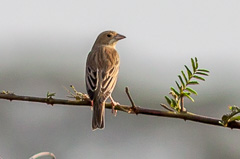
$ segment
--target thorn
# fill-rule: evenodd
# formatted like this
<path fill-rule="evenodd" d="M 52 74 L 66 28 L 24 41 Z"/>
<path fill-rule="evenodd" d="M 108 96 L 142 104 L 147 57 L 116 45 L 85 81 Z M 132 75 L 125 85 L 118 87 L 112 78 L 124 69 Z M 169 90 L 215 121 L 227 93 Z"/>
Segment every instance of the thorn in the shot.
<path fill-rule="evenodd" d="M 160 105 L 164 108 L 168 110 L 169 111 L 174 112 L 174 110 L 173 110 L 169 107 L 166 105 L 161 103 Z"/>

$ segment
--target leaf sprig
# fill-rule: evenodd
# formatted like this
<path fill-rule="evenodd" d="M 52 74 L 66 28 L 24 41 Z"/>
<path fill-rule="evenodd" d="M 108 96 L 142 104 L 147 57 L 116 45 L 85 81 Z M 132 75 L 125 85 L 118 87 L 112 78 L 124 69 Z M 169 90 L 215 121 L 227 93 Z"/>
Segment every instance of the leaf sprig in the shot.
<path fill-rule="evenodd" d="M 229 106 L 229 108 L 231 111 L 231 113 L 226 114 L 222 116 L 222 119 L 219 123 L 226 127 L 227 127 L 229 122 L 235 121 L 239 121 L 240 120 L 240 116 L 239 115 L 237 117 L 237 113 L 238 114 L 240 113 L 240 108 L 236 106 Z"/>
<path fill-rule="evenodd" d="M 202 69 L 198 68 L 198 61 L 196 57 L 194 59 L 192 58 L 191 57 L 192 71 L 190 70 L 188 66 L 184 65 L 187 73 L 185 73 L 182 69 L 181 74 L 182 75 L 178 75 L 178 76 L 180 83 L 176 81 L 175 82 L 177 86 L 178 90 L 178 91 L 173 87 L 169 88 L 171 89 L 169 94 L 173 97 L 169 98 L 168 96 L 165 96 L 165 98 L 168 104 L 174 109 L 180 112 L 186 111 L 186 109 L 184 107 L 184 98 L 186 97 L 192 101 L 193 103 L 194 101 L 194 100 L 191 96 L 191 94 L 195 94 L 196 96 L 198 93 L 188 85 L 196 85 L 200 83 L 196 80 L 200 80 L 205 81 L 205 78 L 201 77 L 203 76 L 207 76 L 209 75 L 209 71 L 206 69 Z"/>
<path fill-rule="evenodd" d="M 47 98 L 50 99 L 56 95 L 56 93 L 54 92 L 49 92 L 48 90 L 47 94 Z"/>

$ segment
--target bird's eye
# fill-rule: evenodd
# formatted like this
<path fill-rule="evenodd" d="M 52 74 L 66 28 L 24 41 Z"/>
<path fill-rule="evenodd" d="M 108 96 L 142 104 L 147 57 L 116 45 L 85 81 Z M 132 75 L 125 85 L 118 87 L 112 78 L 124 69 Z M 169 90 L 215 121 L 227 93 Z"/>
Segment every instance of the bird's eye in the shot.
<path fill-rule="evenodd" d="M 108 34 L 107 37 L 112 37 L 112 35 L 110 34 Z"/>

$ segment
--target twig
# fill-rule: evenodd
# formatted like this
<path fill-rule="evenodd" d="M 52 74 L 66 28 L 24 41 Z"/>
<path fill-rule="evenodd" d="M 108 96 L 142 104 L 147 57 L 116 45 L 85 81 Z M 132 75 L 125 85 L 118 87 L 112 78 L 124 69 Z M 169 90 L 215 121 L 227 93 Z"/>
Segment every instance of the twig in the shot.
<path fill-rule="evenodd" d="M 181 107 L 180 111 L 182 112 L 186 112 L 186 110 L 184 106 L 184 97 L 181 97 L 180 101 L 181 105 Z"/>
<path fill-rule="evenodd" d="M 51 159 L 56 159 L 55 155 L 53 153 L 49 152 L 43 152 L 36 154 L 29 158 L 30 159 L 36 159 L 40 157 L 42 157 L 49 156 L 53 158 Z"/>
<path fill-rule="evenodd" d="M 128 87 L 125 87 L 125 90 L 128 97 L 131 103 L 132 107 L 136 107 L 134 102 L 131 97 Z"/>
<path fill-rule="evenodd" d="M 214 118 L 188 113 L 178 113 L 174 112 L 157 110 L 144 108 L 136 107 L 136 112 L 139 114 L 155 116 L 161 117 L 180 118 L 178 119 L 190 120 L 196 122 L 223 127 L 225 127 L 219 123 L 221 119 Z M 69 105 L 74 106 L 91 106 L 91 102 L 89 101 L 68 100 L 51 98 L 51 99 L 36 97 L 25 96 L 21 96 L 13 94 L 4 94 L 0 93 L 0 99 L 6 99 L 11 101 L 14 100 L 25 101 L 43 103 L 55 105 L 53 104 L 59 104 L 69 106 Z M 115 109 L 121 111 L 127 110 L 131 112 L 132 106 L 124 105 L 119 105 L 115 106 Z M 235 121 L 228 123 L 227 127 L 231 128 L 240 129 L 240 123 Z M 112 104 L 110 103 L 106 103 L 105 107 L 108 109 L 112 109 Z M 130 96 L 129 96 L 132 101 L 132 105 L 135 105 L 133 101 Z M 129 93 L 128 91 L 128 95 L 130 95 Z"/>
<path fill-rule="evenodd" d="M 77 91 L 73 85 L 70 85 L 70 88 L 72 88 L 75 94 L 74 94 L 68 89 L 64 86 L 61 86 L 70 94 L 66 96 L 69 98 L 75 98 L 77 100 L 89 100 L 90 102 L 90 100 L 87 94 L 82 93 Z"/>
<path fill-rule="evenodd" d="M 132 98 L 131 97 L 128 87 L 125 87 L 125 91 L 130 101 L 132 106 L 131 109 L 135 114 L 138 114 L 136 105 L 135 104 Z"/>
<path fill-rule="evenodd" d="M 70 98 L 77 98 L 75 96 L 77 95 L 74 94 L 68 89 L 64 86 L 61 86 L 71 95 L 66 96 Z"/>

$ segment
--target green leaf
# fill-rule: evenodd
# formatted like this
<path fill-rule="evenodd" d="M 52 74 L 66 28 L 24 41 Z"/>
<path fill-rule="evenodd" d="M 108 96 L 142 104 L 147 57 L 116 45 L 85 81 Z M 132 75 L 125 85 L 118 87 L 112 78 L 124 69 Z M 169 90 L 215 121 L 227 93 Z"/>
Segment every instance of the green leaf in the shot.
<path fill-rule="evenodd" d="M 188 83 L 188 81 L 184 72 L 182 70 L 181 72 L 184 78 L 186 83 Z"/>
<path fill-rule="evenodd" d="M 193 75 L 193 77 L 200 80 L 204 81 L 206 80 L 202 77 L 195 75 Z"/>
<path fill-rule="evenodd" d="M 236 106 L 229 106 L 229 109 L 233 112 L 240 112 L 240 108 Z"/>
<path fill-rule="evenodd" d="M 219 121 L 219 125 L 220 123 L 223 127 L 224 125 L 223 121 Z"/>
<path fill-rule="evenodd" d="M 222 121 L 227 122 L 227 121 L 229 118 L 229 116 L 227 115 L 223 115 L 222 117 Z"/>
<path fill-rule="evenodd" d="M 210 71 L 206 69 L 199 69 L 197 70 L 201 72 L 205 72 L 209 73 Z"/>
<path fill-rule="evenodd" d="M 197 57 L 195 57 L 196 69 L 198 68 L 198 61 Z"/>
<path fill-rule="evenodd" d="M 229 106 L 229 108 L 232 112 L 228 114 L 223 115 L 222 117 L 222 121 L 221 122 L 225 125 L 223 126 L 227 126 L 229 122 L 233 121 L 240 120 L 240 116 L 235 116 L 235 115 L 240 113 L 240 108 L 236 106 Z"/>
<path fill-rule="evenodd" d="M 190 80 L 192 76 L 192 72 L 190 70 L 186 65 L 184 65 L 187 71 L 189 80 Z"/>
<path fill-rule="evenodd" d="M 239 121 L 240 120 L 240 116 L 235 116 L 231 118 L 230 118 L 228 122 L 235 121 Z"/>
<path fill-rule="evenodd" d="M 171 99 L 171 105 L 174 109 L 177 105 L 176 102 L 174 99 Z"/>
<path fill-rule="evenodd" d="M 189 85 L 193 85 L 200 84 L 196 81 L 191 81 L 187 84 Z"/>
<path fill-rule="evenodd" d="M 176 80 L 175 82 L 176 84 L 179 89 L 180 91 L 181 89 L 181 88 L 178 82 Z"/>
<path fill-rule="evenodd" d="M 168 104 L 171 105 L 171 99 L 167 96 L 165 96 L 165 98 Z"/>
<path fill-rule="evenodd" d="M 227 107 L 231 110 L 233 110 L 233 106 L 231 106 Z"/>
<path fill-rule="evenodd" d="M 181 82 L 183 87 L 185 88 L 185 83 L 184 83 L 182 78 L 179 74 L 178 76 Z"/>
<path fill-rule="evenodd" d="M 193 89 L 189 87 L 187 87 L 186 90 L 196 95 L 197 95 L 197 92 Z"/>
<path fill-rule="evenodd" d="M 55 92 L 51 92 L 51 94 L 48 90 L 47 94 L 47 98 L 51 98 L 57 94 Z"/>
<path fill-rule="evenodd" d="M 188 92 L 183 92 L 181 93 L 185 96 L 186 95 L 190 95 L 192 93 Z"/>
<path fill-rule="evenodd" d="M 179 92 L 174 89 L 176 88 L 171 87 L 171 90 L 178 96 L 181 94 Z"/>
<path fill-rule="evenodd" d="M 183 93 L 184 95 L 185 96 L 191 100 L 193 103 L 194 101 L 194 99 L 190 96 L 188 92 L 187 93 L 185 92 Z"/>
<path fill-rule="evenodd" d="M 227 127 L 229 118 L 227 115 L 223 115 L 222 118 L 221 122 L 220 120 L 219 123 L 225 127 Z"/>
<path fill-rule="evenodd" d="M 197 95 L 197 92 L 193 89 L 189 87 L 192 87 L 187 85 L 194 85 L 199 84 L 199 80 L 205 81 L 205 77 L 203 76 L 207 76 L 209 75 L 209 71 L 206 69 L 198 69 L 198 65 L 199 66 L 197 57 L 193 58 L 191 58 L 191 62 L 192 68 L 190 66 L 184 65 L 184 66 L 186 70 L 181 70 L 181 72 L 178 76 L 179 80 L 175 81 L 177 88 L 171 87 L 170 88 L 169 98 L 168 96 L 165 96 L 165 98 L 170 106 L 176 110 L 180 109 L 180 106 L 181 98 L 189 98 L 193 103 L 194 101 L 194 99 L 190 96 L 193 94 Z M 231 111 L 230 115 L 225 116 L 227 117 L 226 121 L 220 121 L 224 124 L 229 122 L 227 121 L 232 117 L 236 115 L 236 113 L 240 112 L 240 107 L 238 112 L 236 109 L 231 107 Z"/>
<path fill-rule="evenodd" d="M 196 70 L 196 68 L 195 63 L 193 58 L 191 58 L 191 60 L 193 71 L 194 73 Z"/>
<path fill-rule="evenodd" d="M 199 72 L 197 69 L 196 75 L 197 74 L 208 76 L 208 74 L 203 72 Z"/>

